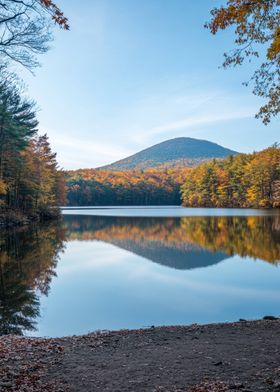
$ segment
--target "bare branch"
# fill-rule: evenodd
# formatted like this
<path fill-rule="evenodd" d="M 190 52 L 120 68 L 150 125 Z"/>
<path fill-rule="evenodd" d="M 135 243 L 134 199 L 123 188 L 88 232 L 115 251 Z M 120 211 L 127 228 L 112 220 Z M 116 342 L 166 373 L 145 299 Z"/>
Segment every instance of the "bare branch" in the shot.
<path fill-rule="evenodd" d="M 17 62 L 30 70 L 39 65 L 36 59 L 37 55 L 45 53 L 49 48 L 48 44 L 52 39 L 50 27 L 52 21 L 64 29 L 69 29 L 68 21 L 62 12 L 52 0 L 1 0 L 0 5 L 0 64 L 7 61 Z"/>

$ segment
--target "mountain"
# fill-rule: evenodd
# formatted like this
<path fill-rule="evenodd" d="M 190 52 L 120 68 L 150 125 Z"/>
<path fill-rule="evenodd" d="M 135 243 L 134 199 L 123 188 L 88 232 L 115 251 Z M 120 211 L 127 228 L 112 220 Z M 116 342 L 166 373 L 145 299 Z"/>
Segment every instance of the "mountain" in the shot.
<path fill-rule="evenodd" d="M 238 154 L 237 152 L 223 147 L 215 143 L 204 140 L 195 139 L 186 137 L 181 137 L 165 141 L 143 150 L 133 155 L 108 165 L 98 168 L 103 170 L 122 171 L 136 169 L 144 169 L 162 166 L 162 167 L 185 166 L 193 166 L 210 159 L 215 158 L 223 158 L 232 155 Z"/>

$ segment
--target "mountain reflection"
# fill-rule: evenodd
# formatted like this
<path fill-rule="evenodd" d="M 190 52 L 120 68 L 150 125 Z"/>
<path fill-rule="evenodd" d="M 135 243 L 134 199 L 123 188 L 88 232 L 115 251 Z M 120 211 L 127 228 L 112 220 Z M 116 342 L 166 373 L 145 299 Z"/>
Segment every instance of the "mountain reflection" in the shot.
<path fill-rule="evenodd" d="M 146 218 L 104 217 L 69 215 L 65 215 L 63 224 L 56 223 L 0 233 L 0 334 L 22 334 L 27 331 L 32 331 L 36 329 L 36 322 L 40 314 L 40 304 L 39 299 L 41 295 L 48 295 L 52 278 L 54 277 L 59 255 L 63 251 L 66 241 L 100 241 L 108 243 L 165 266 L 183 270 L 213 265 L 233 255 L 255 258 L 276 264 L 280 263 L 280 215 L 270 216 L 240 217 L 194 217 L 172 218 Z"/>
<path fill-rule="evenodd" d="M 55 269 L 57 264 L 59 252 L 63 250 L 63 240 L 64 236 L 63 231 L 59 225 L 55 224 L 51 224 L 46 226 L 36 226 L 32 228 L 8 231 L 0 234 L 0 335 L 7 334 L 15 334 L 22 335 L 24 331 L 32 331 L 36 329 L 36 320 L 40 313 L 39 294 L 47 295 L 49 291 L 52 278 L 55 276 Z"/>
<path fill-rule="evenodd" d="M 66 215 L 64 219 L 66 224 L 67 240 L 97 240 L 110 243 L 157 263 L 178 269 L 187 269 L 210 266 L 217 263 L 235 254 L 256 258 L 273 263 L 278 263 L 280 259 L 280 215 L 247 217 L 194 217 L 172 218 L 136 218 L 116 217 L 76 216 Z"/>

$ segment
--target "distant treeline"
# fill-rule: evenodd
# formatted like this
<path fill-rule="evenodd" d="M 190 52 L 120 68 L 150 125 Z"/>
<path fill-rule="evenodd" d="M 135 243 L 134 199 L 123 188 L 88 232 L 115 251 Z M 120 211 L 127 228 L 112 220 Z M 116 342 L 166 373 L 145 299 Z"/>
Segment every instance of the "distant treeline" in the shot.
<path fill-rule="evenodd" d="M 81 205 L 85 206 L 112 205 L 181 205 L 180 187 L 191 169 L 188 168 L 172 169 L 161 170 L 151 169 L 143 171 L 129 171 L 117 172 L 89 169 L 66 172 L 67 186 L 67 195 L 68 205 L 77 206 Z"/>
<path fill-rule="evenodd" d="M 184 206 L 199 207 L 224 207 L 275 208 L 280 207 L 280 148 L 276 143 L 275 145 L 260 152 L 251 154 L 240 154 L 236 156 L 232 156 L 222 161 L 213 160 L 197 167 L 190 172 L 182 188 L 182 202 Z"/>
<path fill-rule="evenodd" d="M 23 97 L 12 77 L 2 72 L 0 84 L 0 223 L 18 223 L 22 220 L 28 218 L 36 219 L 53 215 L 54 210 L 48 208 L 63 203 L 64 193 L 64 176 L 57 166 L 56 155 L 52 152 L 46 135 L 41 136 L 37 135 L 37 122 L 33 103 Z"/>
<path fill-rule="evenodd" d="M 111 205 L 182 205 L 190 207 L 223 207 L 274 208 L 280 207 L 280 149 L 277 144 L 260 152 L 251 154 L 241 154 L 229 157 L 223 160 L 212 160 L 193 168 L 149 169 L 140 171 L 138 170 L 117 172 L 89 169 L 66 172 L 67 186 L 67 197 L 68 205 L 78 206 L 82 205 L 86 206 Z"/>

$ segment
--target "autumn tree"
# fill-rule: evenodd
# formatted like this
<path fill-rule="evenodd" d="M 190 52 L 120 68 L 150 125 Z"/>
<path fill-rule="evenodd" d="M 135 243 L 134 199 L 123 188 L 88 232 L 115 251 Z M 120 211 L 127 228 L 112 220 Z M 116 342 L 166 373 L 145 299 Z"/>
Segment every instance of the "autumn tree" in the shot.
<path fill-rule="evenodd" d="M 52 152 L 46 135 L 38 136 L 37 131 L 38 122 L 36 118 L 35 104 L 30 100 L 25 98 L 16 75 L 11 73 L 9 65 L 13 62 L 19 63 L 30 70 L 38 65 L 37 55 L 48 51 L 48 42 L 52 39 L 51 30 L 51 24 L 56 24 L 65 30 L 69 29 L 68 20 L 58 6 L 51 0 L 0 0 L 0 217 L 2 221 L 16 220 L 16 222 L 24 220 L 27 215 L 29 219 L 47 218 L 57 214 L 51 207 L 63 202 L 64 196 L 64 175 L 57 167 L 56 155 Z"/>
<path fill-rule="evenodd" d="M 253 93 L 262 98 L 266 99 L 266 103 L 262 106 L 256 116 L 257 118 L 261 118 L 264 124 L 268 124 L 273 116 L 276 116 L 280 111 L 280 4 L 279 0 L 227 0 L 226 5 L 219 8 L 215 8 L 211 11 L 212 19 L 206 25 L 210 30 L 212 34 L 216 34 L 220 30 L 224 30 L 234 26 L 235 32 L 235 49 L 225 54 L 225 59 L 223 65 L 226 68 L 243 64 L 246 59 L 250 61 L 254 58 L 262 58 L 260 65 L 256 70 L 251 78 L 254 85 L 253 89 Z"/>
<path fill-rule="evenodd" d="M 56 159 L 56 153 L 53 153 L 50 146 L 47 135 L 34 137 L 30 142 L 28 152 L 31 157 L 32 161 L 32 168 L 30 168 L 30 172 L 35 183 L 36 192 L 35 203 L 36 207 L 40 206 L 43 207 L 43 206 L 47 207 L 56 205 L 57 201 L 56 187 L 57 185 L 57 171 L 58 165 Z"/>
<path fill-rule="evenodd" d="M 117 172 L 89 169 L 66 172 L 66 186 L 67 200 L 69 205 L 165 205 L 180 205 L 180 186 L 184 181 L 191 168 L 178 168 L 169 169 L 158 169 L 136 170 Z"/>
<path fill-rule="evenodd" d="M 193 169 L 186 179 L 181 189 L 183 205 L 190 207 L 232 207 L 267 208 L 271 207 L 275 208 L 280 206 L 280 194 L 279 190 L 280 178 L 280 147 L 276 144 L 258 153 L 248 154 L 242 154 L 222 160 L 214 160 L 201 165 Z"/>
<path fill-rule="evenodd" d="M 0 84 L 0 182 L 2 190 L 2 202 L 4 195 L 6 205 L 10 207 L 14 206 L 17 192 L 16 182 L 19 166 L 22 164 L 21 151 L 28 146 L 28 141 L 36 132 L 37 122 L 34 110 L 34 104 L 26 99 L 22 99 L 19 90 L 11 81 L 7 82 L 6 80 Z"/>
<path fill-rule="evenodd" d="M 68 20 L 58 6 L 51 0 L 26 0 L 22 1 L 16 0 L 1 0 L 0 5 L 0 59 L 1 63 L 12 61 L 17 62 L 30 69 L 35 68 L 38 64 L 36 55 L 44 53 L 48 50 L 48 45 L 52 37 L 50 29 L 51 21 L 58 25 L 62 28 L 67 30 L 69 29 Z"/>
<path fill-rule="evenodd" d="M 37 122 L 34 104 L 26 98 L 22 98 L 21 92 L 12 81 L 0 83 L 0 212 L 4 213 L 11 210 L 39 217 L 50 215 L 50 207 L 58 205 L 63 198 L 63 193 L 59 196 L 59 192 L 63 192 L 63 187 L 64 178 L 58 167 L 56 159 L 56 154 L 52 152 L 47 135 L 38 136 L 37 131 Z"/>

